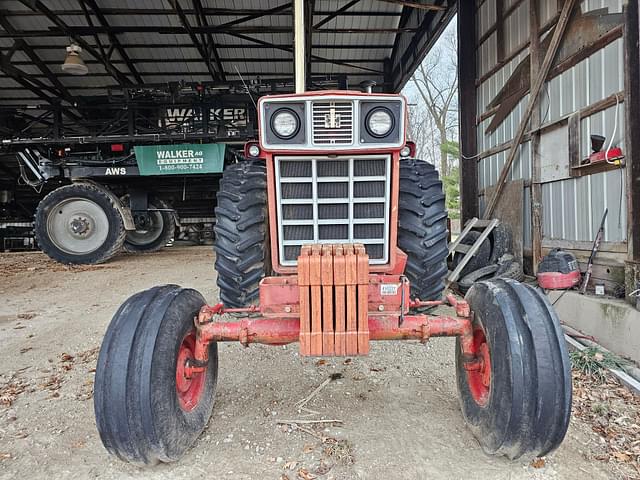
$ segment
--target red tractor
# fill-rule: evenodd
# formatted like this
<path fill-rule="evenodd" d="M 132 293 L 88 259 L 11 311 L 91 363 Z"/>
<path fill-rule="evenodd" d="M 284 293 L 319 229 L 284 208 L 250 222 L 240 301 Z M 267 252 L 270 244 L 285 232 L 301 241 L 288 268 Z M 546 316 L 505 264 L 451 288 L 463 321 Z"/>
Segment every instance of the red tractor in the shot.
<path fill-rule="evenodd" d="M 547 298 L 530 286 L 511 280 L 493 280 L 474 283 L 464 300 L 443 294 L 447 265 L 447 217 L 441 180 L 432 164 L 411 158 L 412 150 L 406 143 L 407 103 L 403 96 L 342 91 L 325 91 L 264 97 L 259 102 L 259 141 L 246 146 L 246 159 L 225 169 L 218 195 L 215 252 L 221 303 L 210 307 L 199 292 L 174 285 L 158 286 L 131 296 L 116 312 L 104 338 L 96 371 L 95 408 L 99 433 L 107 450 L 126 461 L 145 464 L 178 460 L 204 429 L 212 413 L 218 368 L 217 342 L 230 341 L 279 345 L 299 342 L 301 356 L 352 356 L 368 354 L 370 340 L 428 340 L 432 337 L 455 336 L 457 377 L 462 413 L 485 452 L 517 458 L 523 455 L 544 455 L 559 446 L 568 428 L 571 404 L 571 380 L 568 356 L 559 322 Z M 449 303 L 456 315 L 434 316 L 424 313 L 425 307 Z M 231 321 L 220 320 L 223 313 L 235 314 Z"/>

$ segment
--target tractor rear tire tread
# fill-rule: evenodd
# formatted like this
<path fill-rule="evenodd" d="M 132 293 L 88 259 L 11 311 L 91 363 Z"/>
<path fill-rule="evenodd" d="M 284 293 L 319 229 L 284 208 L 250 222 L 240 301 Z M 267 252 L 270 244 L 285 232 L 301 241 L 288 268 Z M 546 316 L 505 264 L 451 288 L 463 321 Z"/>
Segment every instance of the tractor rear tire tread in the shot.
<path fill-rule="evenodd" d="M 442 184 L 437 171 L 433 165 L 419 159 L 409 159 L 400 161 L 400 185 L 398 231 L 398 246 L 408 257 L 405 272 L 411 284 L 411 295 L 424 300 L 436 300 L 440 298 L 444 289 L 444 282 L 447 272 L 446 259 L 448 255 L 447 240 L 447 214 Z"/>
<path fill-rule="evenodd" d="M 216 257 L 215 265 L 220 299 L 225 306 L 234 308 L 243 307 L 257 302 L 259 294 L 259 283 L 269 270 L 269 250 L 266 180 L 266 167 L 263 161 L 246 160 L 226 167 L 220 182 L 220 189 L 217 195 L 216 220 L 214 246 Z"/>

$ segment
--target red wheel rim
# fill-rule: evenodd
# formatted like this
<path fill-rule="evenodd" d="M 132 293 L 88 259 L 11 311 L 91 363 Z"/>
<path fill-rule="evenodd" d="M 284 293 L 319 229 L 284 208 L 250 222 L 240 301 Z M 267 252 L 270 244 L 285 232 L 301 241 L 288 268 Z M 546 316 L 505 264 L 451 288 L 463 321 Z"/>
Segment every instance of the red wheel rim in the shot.
<path fill-rule="evenodd" d="M 196 340 L 195 332 L 191 331 L 182 340 L 178 353 L 176 372 L 176 389 L 180 407 L 187 412 L 193 410 L 198 404 L 203 392 L 206 376 L 206 369 L 202 372 L 193 373 L 188 377 L 186 368 L 188 361 L 193 360 Z"/>
<path fill-rule="evenodd" d="M 477 362 L 474 366 L 475 368 L 466 370 L 468 386 L 471 394 L 476 403 L 481 406 L 485 406 L 488 402 L 491 385 L 491 363 L 489 347 L 483 329 L 478 326 L 474 328 L 473 337 L 474 349 L 477 356 Z"/>

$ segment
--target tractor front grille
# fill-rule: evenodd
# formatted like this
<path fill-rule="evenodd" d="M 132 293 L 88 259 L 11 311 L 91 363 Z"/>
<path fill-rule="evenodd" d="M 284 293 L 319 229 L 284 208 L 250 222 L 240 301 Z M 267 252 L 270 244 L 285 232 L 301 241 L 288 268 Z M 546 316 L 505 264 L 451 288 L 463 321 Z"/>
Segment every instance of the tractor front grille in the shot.
<path fill-rule="evenodd" d="M 353 143 L 353 102 L 347 101 L 314 101 L 312 107 L 312 119 L 313 145 L 349 145 Z"/>
<path fill-rule="evenodd" d="M 286 266 L 296 265 L 302 244 L 319 243 L 327 244 L 346 243 L 364 243 L 371 264 L 384 264 L 388 262 L 389 250 L 390 170 L 391 159 L 389 155 L 331 156 L 281 156 L 275 158 L 276 193 L 280 264 Z"/>

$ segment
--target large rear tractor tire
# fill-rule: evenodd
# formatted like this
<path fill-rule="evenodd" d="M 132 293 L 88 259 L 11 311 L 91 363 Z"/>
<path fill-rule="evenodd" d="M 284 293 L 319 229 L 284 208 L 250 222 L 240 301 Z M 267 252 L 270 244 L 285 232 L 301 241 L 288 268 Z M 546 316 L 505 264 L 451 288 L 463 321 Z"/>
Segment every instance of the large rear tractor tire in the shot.
<path fill-rule="evenodd" d="M 122 217 L 116 204 L 117 199 L 106 190 L 97 185 L 88 183 L 77 183 L 57 188 L 42 199 L 38 206 L 35 217 L 35 235 L 41 250 L 54 260 L 66 264 L 98 264 L 108 260 L 121 251 L 126 233 Z"/>
<path fill-rule="evenodd" d="M 216 218 L 214 248 L 216 255 L 215 267 L 221 302 L 228 307 L 236 308 L 254 304 L 258 301 L 260 280 L 270 272 L 269 257 L 269 241 L 267 219 L 266 167 L 264 162 L 249 160 L 230 165 L 224 171 L 217 196 Z"/>
<path fill-rule="evenodd" d="M 171 242 L 174 237 L 176 224 L 174 215 L 169 205 L 162 199 L 155 197 L 150 197 L 148 204 L 148 214 L 147 223 L 138 227 L 136 230 L 127 231 L 126 238 L 123 247 L 126 252 L 133 253 L 148 253 L 158 251 Z M 128 202 L 128 197 L 123 201 Z"/>
<path fill-rule="evenodd" d="M 398 236 L 398 247 L 408 255 L 405 272 L 411 284 L 411 295 L 424 300 L 436 300 L 440 298 L 444 289 L 444 282 L 447 272 L 446 260 L 448 255 L 447 236 L 447 214 L 442 184 L 437 171 L 433 165 L 421 160 L 409 159 L 400 162 L 400 182 Z"/>
<path fill-rule="evenodd" d="M 186 363 L 194 357 L 195 337 L 194 318 L 206 300 L 196 291 L 166 284 L 132 295 L 116 312 L 107 330 L 100 352 L 96 370 L 94 394 L 94 406 L 97 425 L 101 440 L 108 451 L 123 460 L 137 464 L 150 464 L 177 461 L 195 441 L 207 424 L 213 408 L 218 366 L 216 342 L 210 345 L 209 361 L 204 372 L 194 374 L 188 378 L 185 374 Z"/>
<path fill-rule="evenodd" d="M 527 456 L 543 456 L 558 447 L 564 438 L 569 424 L 572 393 L 570 362 L 559 321 L 547 299 L 531 287 L 510 279 L 493 279 L 475 283 L 465 296 L 473 312 L 474 345 L 480 360 L 478 369 L 466 369 L 459 341 L 456 348 L 457 383 L 463 414 L 472 432 L 486 453 L 506 456 L 511 459 Z"/>

